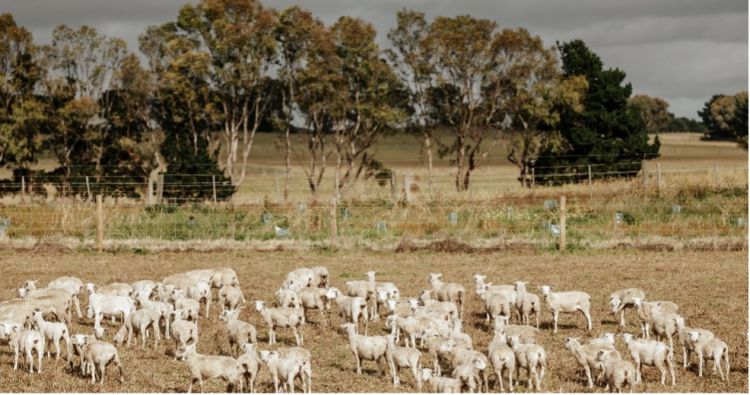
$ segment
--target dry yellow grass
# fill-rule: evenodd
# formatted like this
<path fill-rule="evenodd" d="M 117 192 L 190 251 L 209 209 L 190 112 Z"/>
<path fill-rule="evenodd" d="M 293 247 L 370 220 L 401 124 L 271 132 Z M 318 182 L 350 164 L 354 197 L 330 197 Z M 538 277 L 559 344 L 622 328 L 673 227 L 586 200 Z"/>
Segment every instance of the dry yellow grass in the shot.
<path fill-rule="evenodd" d="M 662 392 L 746 392 L 748 388 L 748 315 L 747 251 L 729 252 L 685 252 L 593 251 L 575 254 L 508 252 L 477 254 L 354 252 L 333 253 L 288 251 L 268 252 L 237 251 L 220 253 L 96 254 L 46 252 L 16 252 L 5 249 L 0 254 L 0 299 L 7 300 L 24 279 L 37 279 L 45 282 L 62 275 L 72 275 L 100 284 L 118 281 L 130 282 L 141 279 L 158 279 L 170 274 L 197 268 L 228 266 L 236 268 L 248 301 L 259 299 L 269 300 L 287 272 L 299 266 L 325 265 L 329 268 L 333 284 L 342 288 L 345 281 L 362 278 L 365 270 L 377 270 L 382 281 L 394 281 L 401 289 L 403 296 L 413 296 L 426 286 L 427 272 L 443 272 L 446 280 L 461 282 L 469 290 L 473 289 L 471 277 L 476 272 L 486 273 L 494 283 L 507 283 L 521 279 L 529 281 L 535 293 L 537 285 L 550 284 L 561 290 L 583 290 L 592 294 L 594 335 L 607 331 L 617 332 L 616 325 L 606 306 L 609 293 L 616 289 L 633 286 L 645 288 L 650 298 L 671 300 L 677 303 L 688 324 L 709 329 L 729 344 L 732 369 L 729 382 L 721 382 L 716 374 L 698 379 L 696 371 L 677 369 L 677 387 L 662 387 L 655 383 L 658 377 L 654 368 L 645 367 L 644 382 L 636 391 Z M 6 346 L 0 346 L 0 389 L 11 392 L 63 392 L 76 391 L 161 392 L 186 391 L 188 383 L 188 371 L 184 363 L 172 361 L 172 344 L 166 341 L 156 350 L 120 349 L 127 380 L 121 385 L 113 380 L 114 373 L 103 386 L 93 385 L 76 373 L 69 372 L 64 363 L 45 360 L 41 376 L 12 371 L 12 355 Z M 312 324 L 304 328 L 306 346 L 312 351 L 314 374 L 313 389 L 317 392 L 381 392 L 394 390 L 388 380 L 377 375 L 371 362 L 365 362 L 363 376 L 354 374 L 354 360 L 347 348 L 344 336 L 332 329 Z M 552 335 L 548 325 L 549 313 L 543 313 L 540 342 L 549 353 L 548 373 L 544 382 L 545 391 L 585 391 L 583 378 L 561 341 L 567 336 L 585 336 L 582 317 L 562 317 L 560 334 Z M 215 317 L 215 308 L 211 320 L 200 319 L 201 335 L 198 351 L 211 354 L 228 353 L 228 346 L 222 324 Z M 491 337 L 478 314 L 481 306 L 470 296 L 464 328 L 473 338 L 478 349 L 485 351 Z M 248 307 L 241 316 L 258 327 L 261 350 L 266 348 L 266 331 L 257 314 Z M 72 332 L 91 332 L 91 322 L 84 320 L 73 325 Z M 270 391 L 268 372 L 262 370 L 259 391 Z M 403 371 L 401 391 L 413 391 L 411 377 Z M 287 331 L 281 330 L 278 337 L 283 344 L 294 341 Z M 637 333 L 634 315 L 628 314 L 628 332 Z M 223 383 L 207 383 L 206 391 L 223 391 Z M 382 322 L 372 326 L 374 333 L 382 332 Z M 683 359 L 678 351 L 676 358 L 679 364 Z"/>

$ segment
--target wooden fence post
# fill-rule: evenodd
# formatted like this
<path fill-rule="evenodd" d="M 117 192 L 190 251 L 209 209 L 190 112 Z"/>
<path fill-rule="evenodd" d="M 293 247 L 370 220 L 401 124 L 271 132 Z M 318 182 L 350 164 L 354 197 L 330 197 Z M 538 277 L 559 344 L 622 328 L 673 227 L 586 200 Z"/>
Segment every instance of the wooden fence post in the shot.
<path fill-rule="evenodd" d="M 560 225 L 559 246 L 559 250 L 564 251 L 566 247 L 566 196 L 560 196 Z"/>
<path fill-rule="evenodd" d="M 217 195 L 216 184 L 215 175 L 212 175 L 212 180 L 213 198 L 213 203 L 216 204 L 217 202 Z"/>
<path fill-rule="evenodd" d="M 535 186 L 535 169 L 533 166 L 531 169 L 532 180 L 531 181 L 531 188 L 533 189 Z"/>
<path fill-rule="evenodd" d="M 718 169 L 718 165 L 715 161 L 714 166 L 714 179 L 715 187 L 718 188 L 719 186 L 719 178 Z"/>
<path fill-rule="evenodd" d="M 403 177 L 404 196 L 405 202 L 410 203 L 412 199 L 411 192 L 411 174 L 410 172 L 406 172 Z"/>
<path fill-rule="evenodd" d="M 154 181 L 150 176 L 147 182 L 146 201 L 146 205 L 149 206 L 153 205 L 154 201 L 154 189 L 153 185 Z"/>
<path fill-rule="evenodd" d="M 22 176 L 21 181 L 21 194 L 22 200 L 25 200 L 26 187 L 25 184 L 25 176 Z"/>
<path fill-rule="evenodd" d="M 96 197 L 96 213 L 97 217 L 96 228 L 96 235 L 95 244 L 97 252 L 102 252 L 103 248 L 104 229 L 103 215 L 103 210 L 102 195 L 99 193 Z"/>
<path fill-rule="evenodd" d="M 642 186 L 645 191 L 647 188 L 647 179 L 648 175 L 646 169 L 646 160 L 644 159 L 641 164 L 641 165 Z"/>
<path fill-rule="evenodd" d="M 337 235 L 338 231 L 337 224 L 337 200 L 334 196 L 331 201 L 331 210 L 330 214 L 331 218 L 331 231 L 330 238 L 332 247 L 337 247 Z"/>
<path fill-rule="evenodd" d="M 660 163 L 657 162 L 657 194 L 658 196 L 661 192 L 661 172 Z"/>
<path fill-rule="evenodd" d="M 87 201 L 90 202 L 92 198 L 92 197 L 89 180 L 89 176 L 85 176 L 86 187 L 87 191 Z"/>
<path fill-rule="evenodd" d="M 391 189 L 391 196 L 392 200 L 394 203 L 398 201 L 397 177 L 396 171 L 394 169 L 391 173 L 390 185 Z"/>
<path fill-rule="evenodd" d="M 163 195 L 164 183 L 164 175 L 165 174 L 161 173 L 158 175 L 157 184 L 157 195 L 156 200 L 157 204 L 162 204 Z"/>

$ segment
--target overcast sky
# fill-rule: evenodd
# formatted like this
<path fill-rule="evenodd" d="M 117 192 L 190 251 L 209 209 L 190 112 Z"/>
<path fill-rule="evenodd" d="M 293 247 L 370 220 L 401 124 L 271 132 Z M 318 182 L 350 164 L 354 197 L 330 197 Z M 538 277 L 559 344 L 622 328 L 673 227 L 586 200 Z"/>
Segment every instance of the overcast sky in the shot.
<path fill-rule="evenodd" d="M 298 4 L 312 11 L 328 25 L 342 15 L 358 16 L 371 22 L 378 29 L 380 45 L 387 45 L 386 33 L 394 24 L 396 11 L 404 6 L 426 12 L 427 16 L 466 14 L 496 20 L 501 27 L 524 27 L 543 38 L 546 44 L 580 38 L 602 57 L 606 66 L 619 67 L 626 72 L 635 92 L 662 97 L 671 104 L 671 111 L 678 115 L 697 118 L 697 111 L 713 93 L 733 93 L 748 88 L 748 0 L 446 0 L 264 0 L 265 5 L 280 8 L 293 4 Z M 183 0 L 0 0 L 0 12 L 11 12 L 18 23 L 30 29 L 36 41 L 42 43 L 49 42 L 54 26 L 64 23 L 74 27 L 86 24 L 96 27 L 101 33 L 125 38 L 132 50 L 137 50 L 137 38 L 147 25 L 159 24 L 175 18 L 181 5 L 193 1 Z"/>

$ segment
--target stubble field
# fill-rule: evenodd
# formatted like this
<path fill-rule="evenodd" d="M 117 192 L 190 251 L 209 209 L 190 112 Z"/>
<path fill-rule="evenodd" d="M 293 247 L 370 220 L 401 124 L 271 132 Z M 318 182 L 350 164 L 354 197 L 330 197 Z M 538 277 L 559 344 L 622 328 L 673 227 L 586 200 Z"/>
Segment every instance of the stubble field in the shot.
<path fill-rule="evenodd" d="M 5 249 L 0 256 L 0 299 L 6 300 L 15 296 L 14 291 L 25 279 L 38 279 L 42 284 L 61 275 L 76 275 L 84 281 L 100 284 L 162 278 L 171 274 L 199 268 L 230 266 L 237 271 L 247 301 L 262 300 L 269 301 L 288 271 L 301 266 L 325 265 L 329 269 L 333 285 L 343 289 L 346 281 L 363 278 L 366 271 L 377 270 L 379 280 L 395 282 L 404 297 L 411 297 L 427 287 L 427 272 L 442 272 L 445 280 L 463 283 L 469 294 L 463 330 L 472 336 L 476 349 L 485 352 L 492 336 L 479 314 L 481 306 L 473 297 L 472 274 L 480 272 L 497 284 L 525 280 L 536 294 L 538 285 L 549 284 L 560 290 L 582 290 L 592 295 L 593 335 L 618 331 L 614 317 L 607 310 L 608 294 L 614 290 L 626 287 L 642 287 L 650 299 L 675 301 L 689 326 L 710 329 L 730 346 L 731 373 L 729 382 L 722 382 L 716 374 L 698 379 L 696 367 L 684 372 L 681 352 L 676 349 L 677 387 L 663 387 L 658 384 L 658 371 L 651 366 L 644 369 L 644 383 L 635 391 L 660 392 L 746 392 L 748 388 L 748 282 L 747 252 L 689 252 L 595 251 L 572 254 L 502 252 L 482 254 L 347 252 L 252 252 L 109 254 L 16 252 Z M 91 385 L 88 380 L 69 370 L 64 362 L 45 359 L 41 376 L 12 370 L 13 355 L 7 345 L 0 346 L 0 390 L 10 392 L 185 392 L 189 382 L 187 365 L 172 359 L 173 342 L 164 340 L 157 348 L 140 349 L 138 341 L 132 348 L 119 349 L 126 372 L 125 384 L 118 383 L 111 366 L 105 385 Z M 401 388 L 392 387 L 389 380 L 380 376 L 374 362 L 364 362 L 364 375 L 355 375 L 355 362 L 342 333 L 318 323 L 317 315 L 312 314 L 314 322 L 304 327 L 305 345 L 313 354 L 313 391 L 318 392 L 362 392 L 415 391 L 410 372 L 401 371 Z M 542 389 L 549 392 L 586 392 L 585 379 L 571 356 L 562 345 L 566 336 L 586 336 L 582 316 L 562 316 L 559 334 L 553 336 L 549 324 L 550 314 L 543 311 L 540 342 L 547 350 L 549 362 Z M 209 320 L 201 316 L 198 352 L 206 354 L 228 354 L 229 350 L 223 323 L 217 319 L 218 309 L 213 308 Z M 255 325 L 258 330 L 259 349 L 268 349 L 266 328 L 250 305 L 242 311 L 241 318 Z M 262 367 L 257 388 L 261 392 L 273 391 L 268 372 Z M 91 333 L 92 322 L 75 318 L 71 333 Z M 282 329 L 277 336 L 282 345 L 291 345 L 294 339 L 288 331 Z M 634 313 L 627 314 L 627 332 L 639 333 Z M 224 382 L 207 382 L 206 391 L 224 391 Z M 370 326 L 370 334 L 384 333 L 381 321 Z M 490 383 L 493 393 L 499 389 L 492 377 Z M 431 362 L 425 353 L 422 366 L 430 366 Z M 617 348 L 624 354 L 624 347 L 619 336 Z M 342 320 L 334 314 L 334 328 Z M 117 328 L 109 327 L 108 340 Z M 524 384 L 517 391 L 527 390 Z"/>

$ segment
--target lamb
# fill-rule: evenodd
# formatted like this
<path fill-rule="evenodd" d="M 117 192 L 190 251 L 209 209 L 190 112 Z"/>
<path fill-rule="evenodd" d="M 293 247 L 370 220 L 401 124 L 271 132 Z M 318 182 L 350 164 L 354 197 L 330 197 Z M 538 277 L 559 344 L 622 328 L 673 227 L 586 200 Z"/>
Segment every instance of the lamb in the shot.
<path fill-rule="evenodd" d="M 215 288 L 220 288 L 226 285 L 239 287 L 240 285 L 239 279 L 236 273 L 233 269 L 226 267 L 219 268 L 212 269 L 212 274 L 209 283 Z"/>
<path fill-rule="evenodd" d="M 644 339 L 636 340 L 632 334 L 625 333 L 622 336 L 628 350 L 636 365 L 636 382 L 642 382 L 642 365 L 656 366 L 660 372 L 660 381 L 661 385 L 665 385 L 666 376 L 668 367 L 672 382 L 672 386 L 675 386 L 674 358 L 673 352 L 662 342 Z"/>
<path fill-rule="evenodd" d="M 70 294 L 76 309 L 76 313 L 78 318 L 82 317 L 79 298 L 83 288 L 83 282 L 76 277 L 64 276 L 53 280 L 48 283 L 47 288 L 64 290 Z"/>
<path fill-rule="evenodd" d="M 300 377 L 303 383 L 303 390 L 305 393 L 305 382 L 302 373 L 305 368 L 306 362 L 299 361 L 295 359 L 282 358 L 276 351 L 262 350 L 260 353 L 260 359 L 267 367 L 272 378 L 275 392 L 279 393 L 279 378 L 283 383 L 283 389 L 294 392 L 294 379 Z"/>
<path fill-rule="evenodd" d="M 678 309 L 677 305 L 671 302 L 665 301 L 647 302 L 639 297 L 633 297 L 633 304 L 635 307 L 637 315 L 641 322 L 642 337 L 648 339 L 650 338 L 652 319 L 651 314 L 652 306 L 655 306 L 659 310 L 663 312 L 676 313 Z"/>
<path fill-rule="evenodd" d="M 255 393 L 255 383 L 259 370 L 260 361 L 256 353 L 255 344 L 250 343 L 246 343 L 242 345 L 242 347 L 244 353 L 237 357 L 237 360 L 240 365 L 242 376 L 241 388 L 248 388 L 251 393 Z"/>
<path fill-rule="evenodd" d="M 484 292 L 479 295 L 485 306 L 485 319 L 488 326 L 492 319 L 493 320 L 501 316 L 510 318 L 511 312 L 511 300 L 504 294 L 489 292 Z"/>
<path fill-rule="evenodd" d="M 547 359 L 545 350 L 541 346 L 534 344 L 522 344 L 517 336 L 510 337 L 511 347 L 515 354 L 518 368 L 526 369 L 528 382 L 527 386 L 532 389 L 541 390 L 541 383 L 545 375 L 546 359 Z M 533 374 L 535 383 L 532 385 L 532 375 Z"/>
<path fill-rule="evenodd" d="M 539 318 L 541 309 L 541 305 L 539 297 L 532 293 L 527 292 L 526 286 L 529 282 L 520 281 L 516 281 L 514 287 L 516 294 L 516 300 L 515 305 L 517 312 L 520 316 L 522 324 L 529 325 L 530 317 L 533 312 L 536 320 L 536 328 L 539 329 Z"/>
<path fill-rule="evenodd" d="M 623 386 L 628 385 L 632 393 L 632 388 L 637 384 L 636 375 L 636 370 L 633 364 L 620 358 L 619 354 L 614 350 L 599 350 L 595 360 L 599 363 L 607 383 L 605 389 L 613 391 L 622 392 Z"/>
<path fill-rule="evenodd" d="M 141 338 L 141 348 L 145 348 L 148 330 L 151 327 L 154 335 L 154 348 L 157 348 L 160 339 L 159 322 L 162 315 L 160 311 L 146 308 L 138 310 L 126 317 L 122 326 L 113 339 L 113 343 L 120 345 L 124 343 L 127 332 L 127 347 L 130 347 L 133 335 L 134 328 L 138 330 Z"/>
<path fill-rule="evenodd" d="M 376 283 L 369 279 L 374 272 L 367 272 L 368 280 L 359 281 L 361 280 L 346 282 L 347 290 L 346 295 L 352 297 L 360 297 L 368 303 L 368 319 L 376 320 L 376 289 L 375 291 Z"/>
<path fill-rule="evenodd" d="M 171 333 L 175 346 L 175 350 L 183 349 L 191 343 L 197 343 L 199 337 L 198 326 L 194 322 L 181 319 L 182 315 L 182 311 L 176 310 L 173 313 L 174 319 L 171 325 Z M 174 358 L 178 359 L 177 351 L 175 351 Z"/>
<path fill-rule="evenodd" d="M 191 298 L 185 297 L 185 290 L 174 289 L 172 292 L 172 299 L 174 302 L 174 308 L 183 311 L 183 318 L 192 320 L 197 322 L 199 318 L 200 304 L 197 300 Z"/>
<path fill-rule="evenodd" d="M 281 347 L 276 350 L 280 358 L 291 359 L 298 361 L 302 366 L 301 372 L 303 381 L 303 391 L 305 387 L 305 382 L 307 387 L 306 392 L 312 392 L 312 355 L 310 351 L 301 347 Z"/>
<path fill-rule="evenodd" d="M 139 280 L 131 284 L 131 288 L 133 289 L 133 295 L 134 299 L 139 300 L 144 299 L 149 300 L 154 292 L 157 288 L 157 283 L 151 280 Z"/>
<path fill-rule="evenodd" d="M 435 376 L 433 374 L 433 370 L 428 368 L 422 368 L 421 380 L 426 383 L 430 388 L 432 393 L 460 393 L 462 385 L 460 381 L 454 378 L 450 378 Z"/>
<path fill-rule="evenodd" d="M 430 355 L 433 362 L 433 369 L 437 375 L 441 375 L 442 373 L 441 363 L 447 366 L 447 365 L 451 363 L 452 353 L 441 351 L 444 344 L 450 341 L 455 342 L 457 346 L 459 346 L 470 349 L 471 345 L 466 343 L 459 339 L 453 339 L 449 337 L 441 337 L 436 334 L 425 331 L 423 337 L 428 354 Z"/>
<path fill-rule="evenodd" d="M 335 299 L 335 293 L 328 289 L 313 287 L 305 287 L 296 292 L 301 306 L 304 310 L 303 318 L 307 323 L 307 312 L 310 310 L 318 310 L 320 313 L 322 321 L 329 323 L 330 319 L 330 300 Z"/>
<path fill-rule="evenodd" d="M 218 295 L 218 302 L 222 310 L 223 311 L 227 309 L 232 310 L 236 310 L 246 302 L 245 298 L 240 288 L 236 286 L 229 285 L 225 285 L 220 288 Z"/>
<path fill-rule="evenodd" d="M 563 292 L 552 292 L 552 286 L 544 285 L 540 287 L 542 291 L 549 310 L 552 314 L 554 325 L 553 333 L 557 334 L 558 321 L 560 313 L 571 313 L 581 312 L 586 319 L 588 332 L 592 331 L 592 321 L 590 313 L 590 295 L 584 292 L 575 291 Z"/>
<path fill-rule="evenodd" d="M 195 283 L 188 287 L 185 293 L 187 297 L 200 303 L 205 303 L 205 317 L 209 317 L 210 306 L 212 298 L 211 286 L 208 282 L 200 281 Z"/>
<path fill-rule="evenodd" d="M 588 388 L 593 388 L 593 384 L 592 375 L 596 370 L 600 368 L 599 364 L 596 360 L 596 356 L 600 350 L 615 350 L 614 344 L 603 343 L 599 344 L 580 344 L 580 338 L 575 338 L 567 337 L 564 342 L 565 348 L 569 350 L 573 355 L 576 361 L 584 370 L 586 376 Z"/>
<path fill-rule="evenodd" d="M 331 295 L 335 295 L 334 299 L 339 308 L 339 312 L 340 316 L 344 317 L 345 321 L 346 322 L 355 324 L 355 332 L 358 333 L 358 323 L 361 318 L 364 322 L 364 334 L 367 335 L 368 331 L 368 313 L 366 300 L 360 297 L 345 296 L 336 288 L 330 288 L 331 292 Z"/>
<path fill-rule="evenodd" d="M 441 279 L 443 273 L 430 273 L 428 277 L 428 282 L 432 287 L 439 302 L 440 301 L 449 301 L 454 303 L 458 306 L 459 312 L 459 318 L 463 318 L 463 306 L 465 295 L 465 290 L 463 286 L 457 283 L 444 283 Z"/>
<path fill-rule="evenodd" d="M 159 312 L 160 316 L 158 321 L 164 320 L 165 324 L 164 334 L 166 339 L 169 339 L 171 331 L 170 330 L 171 319 L 172 313 L 174 309 L 172 305 L 164 302 L 154 301 L 146 299 L 136 299 L 137 306 L 143 309 L 150 309 Z M 157 330 L 159 330 L 159 323 L 157 323 Z"/>
<path fill-rule="evenodd" d="M 87 339 L 85 345 L 83 346 L 82 369 L 86 370 L 86 365 L 91 373 L 92 381 L 93 385 L 96 381 L 96 366 L 98 365 L 100 373 L 100 384 L 104 384 L 106 367 L 113 362 L 117 366 L 119 373 L 119 382 L 124 383 L 124 370 L 117 350 L 113 344 L 97 340 L 91 341 Z"/>
<path fill-rule="evenodd" d="M 695 350 L 692 343 L 689 338 L 689 332 L 694 331 L 698 331 L 701 335 L 701 339 L 705 340 L 710 339 L 716 336 L 709 330 L 702 329 L 696 328 L 684 327 L 679 332 L 679 341 L 682 346 L 683 354 L 683 368 L 686 369 L 690 364 L 690 356 Z"/>
<path fill-rule="evenodd" d="M 276 297 L 277 307 L 288 308 L 300 308 L 300 302 L 297 293 L 294 291 L 287 289 L 280 288 L 276 291 L 275 295 Z"/>
<path fill-rule="evenodd" d="M 454 368 L 452 373 L 452 377 L 460 381 L 463 389 L 464 386 L 468 388 L 470 393 L 476 392 L 477 382 L 480 382 L 480 386 L 481 388 L 481 383 L 480 379 L 476 373 L 478 371 L 484 371 L 487 366 L 483 360 L 475 359 L 474 360 L 466 362 Z"/>
<path fill-rule="evenodd" d="M 706 339 L 701 332 L 694 330 L 688 333 L 689 340 L 692 344 L 698 356 L 699 362 L 699 377 L 702 377 L 704 360 L 713 360 L 714 364 L 714 371 L 718 369 L 722 381 L 729 379 L 730 370 L 729 355 L 729 349 L 726 343 L 715 337 Z M 726 372 L 726 377 L 722 369 L 721 364 L 723 358 Z"/>
<path fill-rule="evenodd" d="M 400 386 L 399 373 L 400 368 L 410 368 L 415 378 L 415 385 L 417 390 L 421 390 L 422 384 L 419 372 L 421 368 L 421 353 L 415 348 L 402 347 L 396 346 L 394 335 L 387 335 L 386 353 L 386 356 L 393 380 L 393 386 Z"/>
<path fill-rule="evenodd" d="M 385 376 L 385 369 L 380 366 L 381 359 L 387 365 L 387 358 L 386 354 L 387 344 L 387 338 L 384 336 L 368 336 L 355 334 L 355 324 L 347 323 L 340 326 L 346 333 L 348 337 L 350 350 L 355 356 L 357 368 L 356 369 L 357 374 L 361 374 L 361 360 L 368 360 L 375 361 L 381 369 L 381 374 Z"/>
<path fill-rule="evenodd" d="M 128 296 L 112 295 L 105 295 L 97 292 L 93 284 L 88 283 L 87 288 L 89 295 L 89 306 L 88 308 L 89 318 L 95 318 L 95 328 L 100 327 L 101 319 L 103 314 L 108 314 L 113 316 L 118 315 L 126 316 L 135 311 L 134 301 Z"/>
<path fill-rule="evenodd" d="M 316 272 L 309 268 L 298 268 L 288 273 L 286 279 L 282 284 L 282 288 L 289 289 L 293 291 L 306 287 L 316 287 L 320 284 L 320 280 L 315 273 Z"/>
<path fill-rule="evenodd" d="M 684 318 L 675 313 L 661 311 L 659 305 L 652 303 L 645 306 L 650 309 L 649 313 L 650 317 L 650 324 L 657 336 L 657 340 L 666 337 L 669 341 L 669 347 L 670 351 L 673 351 L 673 335 L 679 335 L 679 333 L 685 325 Z M 643 307 L 642 302 L 639 306 Z"/>
<path fill-rule="evenodd" d="M 625 326 L 625 317 L 624 319 L 625 308 L 635 308 L 634 302 L 634 298 L 645 299 L 646 292 L 641 289 L 637 288 L 626 288 L 611 293 L 609 303 L 612 314 L 616 315 L 619 311 L 620 315 L 620 321 L 619 326 L 623 329 Z"/>
<path fill-rule="evenodd" d="M 481 376 L 480 387 L 480 392 L 482 388 L 482 382 L 484 385 L 484 391 L 489 393 L 489 382 L 486 368 L 489 364 L 489 360 L 485 355 L 478 351 L 474 350 L 451 339 L 440 346 L 440 351 L 449 354 L 451 367 L 455 368 L 459 366 L 468 363 L 472 364 L 476 359 L 482 362 L 482 368 L 475 371 L 476 376 Z M 479 365 L 471 365 L 474 366 L 481 366 Z"/>
<path fill-rule="evenodd" d="M 488 351 L 489 358 L 493 367 L 497 382 L 500 388 L 500 391 L 504 391 L 502 379 L 504 370 L 508 372 L 508 377 L 509 391 L 513 392 L 513 376 L 516 370 L 516 361 L 515 354 L 511 347 L 507 344 L 507 340 L 504 334 L 495 331 L 495 336 L 489 346 Z"/>
<path fill-rule="evenodd" d="M 494 331 L 502 333 L 508 338 L 515 336 L 519 337 L 522 343 L 536 343 L 536 336 L 539 332 L 539 330 L 531 326 L 525 325 L 520 325 L 508 324 L 508 317 L 499 316 L 495 320 L 493 326 Z"/>
<path fill-rule="evenodd" d="M 97 288 L 98 294 L 107 295 L 132 296 L 133 292 L 133 289 L 130 284 L 115 282 Z"/>
<path fill-rule="evenodd" d="M 226 310 L 220 315 L 219 319 L 225 322 L 228 333 L 228 338 L 230 346 L 230 352 L 232 356 L 235 356 L 239 349 L 248 343 L 257 344 L 257 335 L 256 328 L 252 325 L 238 319 L 240 310 Z"/>
<path fill-rule="evenodd" d="M 18 332 L 13 332 L 10 336 L 10 344 L 14 352 L 14 370 L 17 370 L 19 353 L 23 353 L 25 362 L 29 365 L 29 372 L 33 374 L 33 352 L 36 352 L 38 361 L 37 366 L 37 373 L 41 373 L 42 362 L 45 346 L 45 338 L 40 332 L 33 330 L 25 330 Z"/>
<path fill-rule="evenodd" d="M 221 378 L 228 383 L 227 391 L 231 392 L 237 388 L 241 393 L 242 387 L 242 380 L 244 371 L 237 360 L 231 357 L 223 356 L 215 356 L 199 354 L 196 350 L 196 342 L 179 349 L 179 357 L 186 361 L 191 375 L 191 379 L 187 393 L 191 393 L 194 383 L 198 382 L 201 392 L 203 392 L 203 380 L 208 380 L 217 378 Z"/>
<path fill-rule="evenodd" d="M 14 332 L 19 332 L 23 330 L 23 326 L 15 323 L 0 322 L 0 341 L 9 345 L 10 337 Z"/>
<path fill-rule="evenodd" d="M 269 344 L 276 344 L 276 337 L 275 328 L 290 328 L 294 334 L 297 346 L 302 346 L 304 343 L 304 334 L 300 332 L 300 327 L 302 323 L 302 318 L 303 312 L 296 309 L 284 308 L 267 308 L 264 301 L 256 301 L 256 311 L 262 316 L 269 330 Z"/>
<path fill-rule="evenodd" d="M 458 309 L 455 303 L 448 301 L 439 301 L 431 299 L 430 292 L 431 294 L 432 290 L 423 290 L 420 295 L 419 302 L 429 311 L 434 311 L 446 315 L 448 319 L 452 318 L 457 319 L 459 318 Z"/>
<path fill-rule="evenodd" d="M 35 329 L 45 336 L 45 340 L 51 340 L 55 347 L 56 355 L 55 359 L 59 361 L 60 351 L 60 339 L 65 340 L 65 343 L 67 351 L 67 362 L 71 363 L 71 344 L 70 333 L 66 324 L 46 321 L 41 312 L 37 310 L 33 313 L 33 318 Z M 48 347 L 47 352 L 48 359 L 50 356 L 50 350 Z"/>

